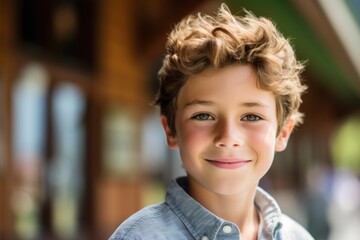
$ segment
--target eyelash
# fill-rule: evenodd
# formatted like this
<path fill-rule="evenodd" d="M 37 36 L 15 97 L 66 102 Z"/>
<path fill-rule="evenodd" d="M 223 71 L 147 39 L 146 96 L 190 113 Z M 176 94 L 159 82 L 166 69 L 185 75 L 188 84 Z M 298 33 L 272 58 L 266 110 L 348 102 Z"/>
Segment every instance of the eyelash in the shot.
<path fill-rule="evenodd" d="M 201 121 L 214 120 L 215 120 L 215 118 L 209 114 L 205 113 L 201 113 L 196 115 L 190 118 L 192 119 Z M 254 122 L 256 122 L 264 119 L 259 116 L 254 114 L 247 114 L 241 118 L 241 121 Z M 251 118 L 253 119 L 250 119 Z"/>
<path fill-rule="evenodd" d="M 213 118 L 210 114 L 205 113 L 202 113 L 198 114 L 190 118 L 192 119 L 201 121 L 214 120 L 214 116 Z M 206 116 L 206 119 L 200 118 L 203 117 Z M 210 118 L 212 119 L 209 119 Z"/>
<path fill-rule="evenodd" d="M 262 120 L 264 119 L 259 116 L 254 114 L 248 114 L 246 115 L 245 116 L 241 118 L 241 120 L 251 122 L 256 122 L 260 120 Z M 252 118 L 256 118 L 254 119 L 250 120 L 249 117 Z"/>

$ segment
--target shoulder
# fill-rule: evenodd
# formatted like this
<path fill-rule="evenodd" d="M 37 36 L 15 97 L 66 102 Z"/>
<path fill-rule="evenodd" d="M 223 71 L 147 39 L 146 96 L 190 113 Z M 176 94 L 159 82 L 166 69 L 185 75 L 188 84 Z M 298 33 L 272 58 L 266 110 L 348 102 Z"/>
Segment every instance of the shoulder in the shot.
<path fill-rule="evenodd" d="M 280 230 L 281 236 L 283 236 L 283 239 L 306 240 L 314 240 L 314 239 L 310 234 L 304 227 L 294 220 L 288 216 L 284 214 L 282 214 L 281 220 L 282 226 Z"/>
<path fill-rule="evenodd" d="M 159 236 L 168 231 L 171 230 L 172 226 L 181 226 L 182 224 L 180 220 L 176 218 L 174 214 L 167 204 L 163 203 L 161 204 L 153 205 L 142 209 L 130 217 L 121 224 L 112 235 L 108 240 L 133 240 L 137 239 L 141 240 L 154 239 L 161 239 Z"/>

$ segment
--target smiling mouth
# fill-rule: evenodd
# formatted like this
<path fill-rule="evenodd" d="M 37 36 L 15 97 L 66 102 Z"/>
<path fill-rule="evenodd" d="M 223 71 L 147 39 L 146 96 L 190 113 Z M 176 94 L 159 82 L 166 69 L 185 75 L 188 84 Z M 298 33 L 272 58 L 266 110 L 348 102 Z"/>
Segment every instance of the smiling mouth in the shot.
<path fill-rule="evenodd" d="M 213 160 L 207 159 L 205 160 L 214 166 L 219 168 L 228 169 L 235 169 L 240 168 L 246 165 L 252 161 L 250 160 Z"/>

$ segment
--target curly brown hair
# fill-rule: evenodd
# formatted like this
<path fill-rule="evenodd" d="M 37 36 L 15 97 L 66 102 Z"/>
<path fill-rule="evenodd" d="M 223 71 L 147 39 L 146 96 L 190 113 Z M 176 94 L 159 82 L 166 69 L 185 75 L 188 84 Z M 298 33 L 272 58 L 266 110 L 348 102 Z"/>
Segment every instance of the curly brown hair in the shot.
<path fill-rule="evenodd" d="M 305 65 L 296 59 L 294 51 L 289 41 L 279 32 L 271 21 L 262 17 L 257 17 L 244 9 L 245 16 L 233 15 L 225 4 L 222 4 L 217 13 L 213 16 L 200 13 L 187 16 L 177 24 L 169 35 L 166 45 L 166 54 L 163 60 L 163 65 L 159 72 L 160 88 L 154 103 L 160 106 L 161 115 L 166 117 L 170 129 L 175 135 L 175 116 L 177 105 L 177 97 L 180 90 L 188 78 L 201 72 L 210 67 L 221 68 L 234 64 L 249 64 L 253 65 L 257 75 L 257 86 L 262 89 L 274 92 L 276 102 L 278 125 L 279 130 L 290 117 L 293 117 L 296 125 L 302 122 L 303 114 L 298 111 L 301 103 L 301 96 L 307 87 L 301 83 L 300 75 Z"/>

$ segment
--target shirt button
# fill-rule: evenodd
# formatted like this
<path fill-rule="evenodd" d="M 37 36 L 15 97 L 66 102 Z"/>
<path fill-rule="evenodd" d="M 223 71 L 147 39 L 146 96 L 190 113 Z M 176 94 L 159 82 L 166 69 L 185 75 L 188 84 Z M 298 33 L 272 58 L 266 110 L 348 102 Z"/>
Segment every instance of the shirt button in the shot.
<path fill-rule="evenodd" d="M 206 236 L 202 236 L 201 240 L 208 240 L 210 239 Z"/>
<path fill-rule="evenodd" d="M 229 234 L 227 233 L 231 233 L 232 229 L 231 226 L 227 225 L 225 225 L 222 229 L 223 232 Z"/>

